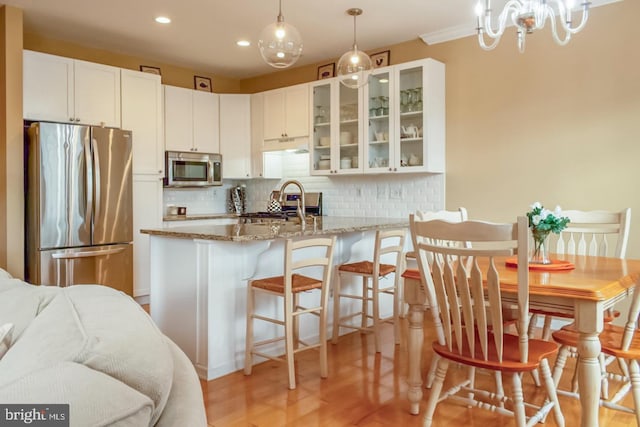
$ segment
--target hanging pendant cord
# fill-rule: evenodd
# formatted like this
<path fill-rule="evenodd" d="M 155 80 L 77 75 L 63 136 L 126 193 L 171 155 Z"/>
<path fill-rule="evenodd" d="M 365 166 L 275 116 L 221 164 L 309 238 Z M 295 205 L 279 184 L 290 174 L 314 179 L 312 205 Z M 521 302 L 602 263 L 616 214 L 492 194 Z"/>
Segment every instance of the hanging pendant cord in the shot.
<path fill-rule="evenodd" d="M 356 37 L 356 15 L 353 16 L 354 22 L 353 38 L 353 42 L 354 50 L 357 50 Z"/>

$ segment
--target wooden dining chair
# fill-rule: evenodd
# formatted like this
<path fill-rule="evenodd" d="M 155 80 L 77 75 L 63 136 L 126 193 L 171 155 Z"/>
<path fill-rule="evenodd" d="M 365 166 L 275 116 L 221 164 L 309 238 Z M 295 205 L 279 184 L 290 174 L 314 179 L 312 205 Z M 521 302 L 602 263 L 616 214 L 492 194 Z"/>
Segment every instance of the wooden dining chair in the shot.
<path fill-rule="evenodd" d="M 450 222 L 457 222 L 466 221 L 468 218 L 467 210 L 463 207 L 459 207 L 458 210 L 452 211 L 445 210 L 435 211 L 417 211 L 411 215 L 414 221 L 444 220 Z M 406 260 L 405 265 L 407 269 L 403 275 L 402 280 L 421 280 L 416 275 L 417 271 L 413 271 L 417 268 L 417 253 L 415 249 L 405 253 Z M 425 385 L 426 388 L 431 388 L 434 380 L 439 357 L 436 354 L 431 360 L 431 364 L 426 378 Z M 441 325 L 439 319 L 434 319 L 434 326 L 438 334 Z M 402 295 L 400 305 L 401 317 L 404 313 L 404 298 Z M 430 309 L 429 302 L 425 302 L 425 309 Z M 464 246 L 468 246 L 468 242 L 464 242 Z M 432 290 L 426 289 L 427 292 L 432 292 Z"/>
<path fill-rule="evenodd" d="M 448 399 L 473 407 L 478 407 L 506 415 L 515 416 L 517 426 L 532 425 L 544 419 L 552 409 L 558 426 L 564 426 L 564 418 L 559 406 L 556 390 L 551 375 L 548 359 L 556 355 L 558 346 L 554 343 L 541 340 L 530 340 L 528 336 L 529 307 L 528 270 L 528 223 L 526 217 L 519 217 L 516 224 L 497 224 L 478 221 L 451 223 L 444 221 L 417 221 L 410 216 L 411 233 L 417 254 L 418 266 L 423 282 L 433 285 L 435 299 L 431 303 L 442 323 L 442 333 L 432 345 L 433 351 L 441 357 L 425 412 L 424 426 L 431 426 L 436 405 Z M 508 334 L 504 326 L 502 291 L 496 265 L 496 257 L 514 255 L 518 255 L 517 326 L 517 335 Z M 527 419 L 520 375 L 537 369 L 541 370 L 548 400 L 540 407 L 535 406 L 536 412 Z M 475 367 L 512 375 L 512 395 L 480 389 L 475 385 Z M 443 385 L 450 361 L 471 367 L 467 379 L 443 392 Z M 471 242 L 471 247 L 437 244 L 441 241 L 450 242 Z M 530 402 L 526 407 L 535 407 Z"/>
<path fill-rule="evenodd" d="M 640 425 L 640 371 L 638 363 L 640 359 L 640 333 L 637 329 L 640 311 L 640 278 L 637 278 L 625 326 L 619 326 L 609 323 L 604 325 L 604 329 L 599 335 L 602 354 L 616 360 L 623 359 L 630 372 L 626 376 L 615 373 L 611 373 L 606 370 L 607 365 L 601 361 L 602 375 L 603 380 L 614 377 L 622 382 L 616 393 L 611 399 L 600 398 L 600 406 L 629 413 L 635 413 L 637 425 Z M 578 344 L 579 335 L 574 324 L 563 327 L 552 334 L 553 339 L 560 344 L 560 347 L 554 368 L 553 375 L 554 384 L 558 386 L 567 358 Z M 633 397 L 633 408 L 622 405 L 621 401 L 631 389 Z"/>
<path fill-rule="evenodd" d="M 334 303 L 333 344 L 337 343 L 339 337 L 340 327 L 367 332 L 374 332 L 375 352 L 381 352 L 381 324 L 387 322 L 393 322 L 394 328 L 394 339 L 396 344 L 400 343 L 399 307 L 398 292 L 404 264 L 402 256 L 404 249 L 406 234 L 406 229 L 377 230 L 375 237 L 372 260 L 367 260 L 338 265 L 333 293 Z M 343 292 L 342 279 L 351 276 L 357 276 L 362 278 L 362 290 L 360 294 Z M 342 316 L 340 308 L 341 300 L 344 298 L 361 302 L 359 311 Z M 380 299 L 382 295 L 390 296 L 393 301 L 393 312 L 391 316 L 381 317 L 380 312 Z M 393 280 L 390 284 L 386 285 L 380 280 L 393 273 Z M 383 263 L 383 257 L 389 257 L 392 263 Z M 359 325 L 350 320 L 360 317 Z"/>
<path fill-rule="evenodd" d="M 285 240 L 284 257 L 284 275 L 252 280 L 248 284 L 247 307 L 245 362 L 244 371 L 245 375 L 251 375 L 254 355 L 286 363 L 288 368 L 289 389 L 296 389 L 294 355 L 302 351 L 315 348 L 320 348 L 320 371 L 322 379 L 328 377 L 327 352 L 327 315 L 333 255 L 336 237 L 327 238 L 312 238 L 294 241 L 290 239 Z M 256 294 L 265 294 L 284 299 L 284 310 L 281 317 L 277 316 L 273 317 L 257 312 L 256 307 Z M 319 317 L 319 338 L 317 343 L 311 344 L 301 340 L 299 334 L 299 317 L 308 314 Z M 266 321 L 284 327 L 284 334 L 275 338 L 254 341 L 254 320 Z M 300 303 L 299 294 L 319 290 L 319 301 L 311 307 L 303 307 Z M 285 340 L 285 356 L 274 356 L 258 349 Z"/>
<path fill-rule="evenodd" d="M 617 212 L 566 210 L 562 211 L 562 215 L 571 219 L 566 228 L 556 237 L 555 252 L 559 258 L 563 255 L 583 255 L 621 258 L 625 257 L 629 234 L 631 214 L 630 207 Z M 533 318 L 530 324 L 530 336 L 533 336 L 533 329 L 537 325 L 539 316 L 544 316 L 544 322 L 542 332 L 542 339 L 550 339 L 552 318 L 574 319 L 572 314 L 551 312 L 543 310 L 532 310 Z M 612 310 L 604 315 L 608 323 L 620 314 Z"/>
<path fill-rule="evenodd" d="M 451 222 L 467 221 L 468 217 L 467 211 L 465 207 L 460 207 L 456 210 L 448 211 L 450 210 L 428 211 L 418 210 L 413 214 L 416 221 L 421 221 L 434 220 L 438 219 Z M 417 269 L 416 258 L 416 251 L 412 249 L 405 254 L 405 265 L 407 269 Z M 400 317 L 404 318 L 406 316 L 407 306 L 402 292 L 405 286 L 401 286 L 399 297 L 400 313 Z M 424 308 L 428 308 L 427 304 Z M 431 387 L 429 383 L 427 387 Z"/>

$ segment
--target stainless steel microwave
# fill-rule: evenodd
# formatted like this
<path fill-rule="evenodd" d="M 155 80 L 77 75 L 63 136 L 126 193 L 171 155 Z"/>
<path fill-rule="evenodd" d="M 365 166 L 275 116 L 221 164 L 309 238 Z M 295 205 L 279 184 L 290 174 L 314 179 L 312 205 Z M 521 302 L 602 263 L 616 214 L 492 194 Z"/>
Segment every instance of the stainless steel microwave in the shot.
<path fill-rule="evenodd" d="M 222 185 L 222 156 L 219 154 L 208 153 L 167 151 L 165 154 L 166 160 L 166 166 L 164 184 L 165 187 L 194 187 L 217 186 Z"/>

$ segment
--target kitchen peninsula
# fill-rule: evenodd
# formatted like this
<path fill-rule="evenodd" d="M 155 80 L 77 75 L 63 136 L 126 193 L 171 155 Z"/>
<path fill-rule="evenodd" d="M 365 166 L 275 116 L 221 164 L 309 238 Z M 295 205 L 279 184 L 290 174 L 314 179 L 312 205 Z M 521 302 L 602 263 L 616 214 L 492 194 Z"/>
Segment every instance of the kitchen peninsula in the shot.
<path fill-rule="evenodd" d="M 244 358 L 247 281 L 255 278 L 282 275 L 284 239 L 304 236 L 337 235 L 337 241 L 334 253 L 334 265 L 356 260 L 371 259 L 376 229 L 408 227 L 408 219 L 338 217 L 323 216 L 303 228 L 297 223 L 288 221 L 258 224 L 244 224 L 239 221 L 235 224 L 202 226 L 184 226 L 173 228 L 140 230 L 150 236 L 150 271 L 151 281 L 150 298 L 151 316 L 162 331 L 179 345 L 193 362 L 200 377 L 209 380 L 243 368 Z M 314 320 L 301 319 L 300 336 L 309 341 L 317 340 L 317 326 Z M 276 325 L 255 325 L 256 339 L 268 339 L 282 334 Z M 262 303 L 258 299 L 257 306 L 272 315 L 283 311 L 281 305 Z M 382 313 L 390 313 L 392 309 L 391 298 L 380 306 Z M 357 311 L 355 305 L 340 305 L 345 314 Z M 281 343 L 275 343 L 272 350 L 276 354 L 284 352 Z M 301 295 L 301 303 L 305 305 L 305 299 L 313 295 Z"/>

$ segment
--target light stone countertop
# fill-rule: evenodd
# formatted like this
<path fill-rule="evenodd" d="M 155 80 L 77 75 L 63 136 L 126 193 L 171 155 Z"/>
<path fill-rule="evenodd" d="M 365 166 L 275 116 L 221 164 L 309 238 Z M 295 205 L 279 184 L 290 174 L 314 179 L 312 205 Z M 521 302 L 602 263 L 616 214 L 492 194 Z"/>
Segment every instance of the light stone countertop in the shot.
<path fill-rule="evenodd" d="M 218 214 L 198 214 L 176 215 L 166 215 L 163 217 L 163 221 L 181 221 L 198 220 L 215 219 L 238 218 L 239 216 L 238 214 L 230 213 L 220 213 Z"/>
<path fill-rule="evenodd" d="M 159 229 L 144 229 L 139 232 L 146 234 L 173 238 L 227 241 L 239 242 L 261 240 L 268 240 L 301 236 L 312 236 L 393 228 L 409 227 L 409 218 L 371 218 L 349 217 L 337 217 L 323 216 L 317 218 L 316 227 L 308 223 L 304 232 L 299 225 L 291 222 L 287 222 L 279 224 L 239 224 L 200 226 L 192 226 L 186 225 L 173 228 Z"/>

